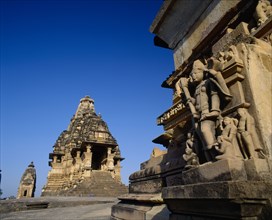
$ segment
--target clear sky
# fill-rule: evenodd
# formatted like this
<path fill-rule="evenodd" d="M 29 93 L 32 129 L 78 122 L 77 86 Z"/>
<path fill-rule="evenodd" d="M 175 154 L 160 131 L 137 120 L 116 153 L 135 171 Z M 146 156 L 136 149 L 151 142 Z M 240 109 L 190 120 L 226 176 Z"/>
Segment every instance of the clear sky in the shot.
<path fill-rule="evenodd" d="M 95 100 L 95 108 L 97 113 L 101 113 L 102 117 L 107 124 L 113 136 L 117 139 L 122 155 L 125 159 L 122 163 L 122 181 L 127 185 L 129 175 L 139 169 L 140 163 L 148 159 L 155 145 L 152 140 L 163 132 L 163 128 L 156 125 L 156 118 L 171 106 L 172 91 L 161 87 L 161 83 L 170 75 L 174 68 L 172 51 L 154 46 L 153 42 L 154 34 L 149 32 L 149 28 L 163 2 L 162 0 L 11 0 L 1 0 L 1 132 L 1 161 L 3 197 L 16 196 L 21 176 L 32 160 L 37 171 L 37 184 L 35 196 L 40 196 L 42 188 L 45 184 L 49 169 L 48 162 L 48 157 L 56 140 L 62 131 L 66 129 L 82 97 L 88 95 Z"/>

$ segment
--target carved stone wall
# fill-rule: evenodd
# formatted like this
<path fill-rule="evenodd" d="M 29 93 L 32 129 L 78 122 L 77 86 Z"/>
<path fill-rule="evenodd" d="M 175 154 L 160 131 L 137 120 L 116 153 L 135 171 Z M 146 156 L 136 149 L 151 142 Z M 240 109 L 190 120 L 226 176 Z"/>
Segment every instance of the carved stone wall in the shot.
<path fill-rule="evenodd" d="M 146 186 L 150 187 L 152 182 L 154 187 L 148 190 L 149 194 L 162 192 L 161 197 L 171 213 L 166 219 L 193 219 L 195 215 L 200 219 L 269 219 L 272 214 L 272 139 L 272 106 L 271 102 L 272 98 L 272 5 L 270 0 L 241 0 L 225 1 L 209 0 L 205 1 L 165 0 L 152 25 L 150 31 L 156 35 L 154 39 L 155 45 L 173 50 L 175 69 L 161 85 L 173 91 L 173 104 L 157 118 L 157 124 L 163 126 L 165 132 L 152 141 L 166 147 L 167 152 L 158 163 L 151 167 L 144 167 L 130 176 L 131 199 L 145 193 Z M 127 196 L 121 201 L 120 206 L 130 207 Z M 123 217 L 116 214 L 118 204 L 114 208 L 116 220 Z M 144 201 L 150 205 L 153 201 Z"/>

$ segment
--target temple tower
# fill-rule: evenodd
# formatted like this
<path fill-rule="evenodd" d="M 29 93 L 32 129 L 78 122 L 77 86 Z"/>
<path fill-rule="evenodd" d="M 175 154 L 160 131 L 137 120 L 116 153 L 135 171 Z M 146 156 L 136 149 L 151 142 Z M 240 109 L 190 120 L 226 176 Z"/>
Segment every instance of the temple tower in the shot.
<path fill-rule="evenodd" d="M 103 121 L 101 116 L 95 113 L 94 100 L 87 96 L 82 98 L 75 114 L 72 118 L 67 130 L 65 130 L 61 133 L 53 147 L 53 153 L 49 153 L 49 164 L 52 168 L 48 175 L 48 180 L 42 191 L 42 196 L 54 196 L 58 195 L 75 196 L 116 196 L 127 192 L 127 188 L 121 183 L 121 169 L 120 162 L 125 158 L 122 158 L 118 145 L 115 139 L 111 134 L 105 121 Z"/>
<path fill-rule="evenodd" d="M 36 186 L 36 171 L 33 162 L 31 162 L 25 171 L 22 176 L 18 190 L 17 198 L 23 198 L 28 197 L 26 198 L 34 197 L 35 190 Z"/>

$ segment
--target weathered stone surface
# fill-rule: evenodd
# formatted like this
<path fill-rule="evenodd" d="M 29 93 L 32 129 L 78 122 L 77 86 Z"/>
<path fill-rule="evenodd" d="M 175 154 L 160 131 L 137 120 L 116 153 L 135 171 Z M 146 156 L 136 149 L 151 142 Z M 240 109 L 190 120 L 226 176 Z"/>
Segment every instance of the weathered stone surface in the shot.
<path fill-rule="evenodd" d="M 272 192 L 271 190 L 272 182 L 262 182 L 254 181 L 250 182 L 246 181 L 227 181 L 225 182 L 218 182 L 186 185 L 180 186 L 168 187 L 163 189 L 163 197 L 171 211 L 175 213 L 197 215 L 213 217 L 240 219 L 247 217 L 253 217 L 261 214 L 263 208 L 267 203 L 267 201 Z"/>
<path fill-rule="evenodd" d="M 22 198 L 27 198 L 34 197 L 34 195 L 36 187 L 36 172 L 35 167 L 33 163 L 32 161 L 25 171 L 22 176 L 18 190 L 17 199 Z"/>
<path fill-rule="evenodd" d="M 52 168 L 48 175 L 48 180 L 42 191 L 42 196 L 54 196 L 58 195 L 75 196 L 116 196 L 127 192 L 127 187 L 121 183 L 121 174 L 120 176 L 121 167 L 120 162 L 125 158 L 122 158 L 119 147 L 115 139 L 111 134 L 106 123 L 102 119 L 101 115 L 96 115 L 94 108 L 94 101 L 88 95 L 80 100 L 78 108 L 69 125 L 67 130 L 63 131 L 55 143 L 53 153 L 49 153 L 49 158 L 53 160 L 48 163 Z"/>
<path fill-rule="evenodd" d="M 155 177 L 151 179 L 145 179 L 138 181 L 131 182 L 129 186 L 129 192 L 132 193 L 157 193 L 161 192 L 162 187 L 164 186 L 162 178 L 156 177 Z"/>
<path fill-rule="evenodd" d="M 272 180 L 272 164 L 271 160 L 267 159 L 266 160 L 260 159 L 251 159 L 244 162 L 247 175 L 247 179 L 250 180 L 256 181 L 257 180 Z"/>
<path fill-rule="evenodd" d="M 49 202 L 29 202 L 31 203 L 26 203 L 26 206 L 28 210 L 39 209 L 48 208 Z"/>
<path fill-rule="evenodd" d="M 130 194 L 120 196 L 119 199 L 122 201 L 112 207 L 112 216 L 111 214 L 112 219 L 117 219 L 115 220 L 124 219 L 136 219 L 143 220 L 150 219 L 154 218 L 154 216 L 158 215 L 158 219 L 164 217 L 168 214 L 167 210 L 162 211 L 165 207 L 166 206 L 162 204 L 163 202 L 160 192 L 159 194 L 146 194 L 142 193 L 140 194 L 128 193 Z M 158 213 L 162 212 L 160 215 Z"/>
<path fill-rule="evenodd" d="M 16 220 L 35 219 L 42 219 L 46 220 L 53 219 L 65 219 L 70 220 L 74 219 L 81 220 L 110 220 L 111 206 L 117 203 L 119 201 L 115 198 L 105 197 L 44 197 L 40 198 L 32 198 L 16 199 L 0 201 L 0 215 L 1 220 L 16 219 Z M 26 204 L 31 203 L 43 203 L 48 201 L 49 205 L 48 208 L 38 209 L 32 210 L 27 209 Z"/>
<path fill-rule="evenodd" d="M 128 204 L 119 202 L 118 205 L 113 205 L 112 207 L 111 218 L 116 220 L 123 219 L 130 219 L 145 220 L 145 214 L 152 209 L 152 205 L 150 204 Z"/>
<path fill-rule="evenodd" d="M 118 199 L 123 200 L 131 201 L 131 200 L 139 202 L 156 203 L 158 204 L 163 203 L 163 200 L 161 196 L 161 193 L 155 194 L 156 193 L 149 194 L 139 193 L 141 194 L 128 193 L 130 194 L 125 194 L 118 197 Z"/>
<path fill-rule="evenodd" d="M 185 184 L 200 183 L 204 182 L 225 181 L 229 181 L 231 180 L 236 181 L 243 180 L 247 180 L 247 176 L 244 164 L 245 163 L 241 160 L 223 160 L 213 163 L 207 164 L 185 171 L 182 172 L 183 182 Z"/>

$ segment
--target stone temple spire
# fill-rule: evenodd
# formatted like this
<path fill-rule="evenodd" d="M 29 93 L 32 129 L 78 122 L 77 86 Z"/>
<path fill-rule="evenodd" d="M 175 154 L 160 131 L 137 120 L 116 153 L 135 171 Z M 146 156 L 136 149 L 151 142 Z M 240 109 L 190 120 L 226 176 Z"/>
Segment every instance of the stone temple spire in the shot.
<path fill-rule="evenodd" d="M 36 187 L 36 172 L 35 167 L 32 161 L 28 166 L 24 173 L 23 173 L 18 190 L 17 198 L 28 197 L 28 198 L 33 197 L 34 197 L 34 195 Z"/>
<path fill-rule="evenodd" d="M 87 196 L 91 195 L 102 196 L 118 196 L 127 193 L 127 187 L 121 183 L 121 166 L 120 162 L 124 159 L 121 155 L 116 139 L 112 135 L 106 123 L 100 116 L 95 113 L 94 106 L 94 100 L 87 96 L 82 98 L 75 114 L 71 120 L 67 130 L 63 131 L 58 138 L 53 148 L 53 152 L 49 154 L 49 164 L 52 168 L 48 174 L 47 182 L 42 191 L 42 196 L 58 196 L 62 195 L 69 196 Z"/>
<path fill-rule="evenodd" d="M 75 116 L 75 118 L 81 117 L 83 114 L 88 113 L 95 113 L 94 104 L 94 100 L 89 97 L 91 96 L 86 96 L 80 100 L 80 103 L 77 109 Z"/>

